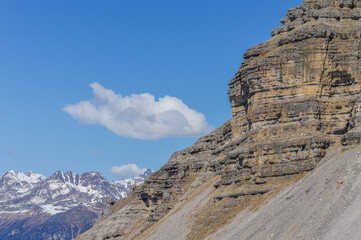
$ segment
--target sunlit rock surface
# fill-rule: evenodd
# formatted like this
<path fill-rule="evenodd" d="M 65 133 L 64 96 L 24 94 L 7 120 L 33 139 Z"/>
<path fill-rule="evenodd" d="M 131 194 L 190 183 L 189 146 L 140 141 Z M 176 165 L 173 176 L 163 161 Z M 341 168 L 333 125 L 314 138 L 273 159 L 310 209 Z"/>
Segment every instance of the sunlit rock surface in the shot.
<path fill-rule="evenodd" d="M 246 210 L 255 211 L 289 185 L 294 183 L 316 167 L 329 151 L 338 147 L 344 151 L 360 143 L 360 136 L 361 42 L 361 0 L 306 0 L 299 6 L 290 10 L 281 21 L 282 26 L 272 31 L 272 39 L 248 50 L 244 56 L 245 60 L 229 84 L 228 94 L 232 108 L 232 118 L 226 123 L 185 150 L 174 153 L 166 164 L 132 192 L 130 197 L 114 204 L 111 213 L 104 216 L 93 228 L 82 235 L 79 239 L 204 239 L 236 220 L 242 222 L 236 216 Z M 257 233 L 253 233 L 248 239 L 257 239 Z M 212 236 L 216 239 L 223 239 L 221 234 Z"/>

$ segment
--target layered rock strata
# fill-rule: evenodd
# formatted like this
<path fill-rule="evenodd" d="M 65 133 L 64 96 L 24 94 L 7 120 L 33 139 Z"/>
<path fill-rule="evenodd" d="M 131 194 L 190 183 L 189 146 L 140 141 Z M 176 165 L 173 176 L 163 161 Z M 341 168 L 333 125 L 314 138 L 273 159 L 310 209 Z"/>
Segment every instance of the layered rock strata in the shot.
<path fill-rule="evenodd" d="M 203 239 L 228 222 L 242 209 L 253 207 L 255 209 L 267 199 L 273 196 L 288 184 L 297 180 L 307 172 L 315 168 L 331 146 L 338 145 L 347 146 L 360 143 L 361 90 L 361 18 L 361 0 L 305 0 L 300 6 L 289 10 L 285 18 L 281 19 L 282 26 L 272 31 L 271 39 L 247 51 L 240 69 L 229 83 L 229 95 L 232 108 L 232 118 L 222 126 L 199 140 L 192 146 L 182 151 L 174 153 L 168 162 L 159 170 L 151 175 L 144 184 L 134 189 L 130 197 L 114 205 L 112 214 L 103 217 L 92 230 L 85 233 L 80 239 L 156 239 L 158 226 L 185 210 L 183 206 L 199 200 L 198 212 L 183 214 L 185 223 L 179 223 L 176 227 L 184 228 L 179 238 L 190 239 Z"/>

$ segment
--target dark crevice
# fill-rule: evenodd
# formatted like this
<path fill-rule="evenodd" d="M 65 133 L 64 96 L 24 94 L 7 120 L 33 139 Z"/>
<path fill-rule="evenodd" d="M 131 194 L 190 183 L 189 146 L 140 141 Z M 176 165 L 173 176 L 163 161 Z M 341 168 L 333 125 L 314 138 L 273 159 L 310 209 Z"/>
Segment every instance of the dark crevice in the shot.
<path fill-rule="evenodd" d="M 355 101 L 352 105 L 351 111 L 350 112 L 349 117 L 347 121 L 345 129 L 346 129 L 346 133 L 347 132 L 352 129 L 351 122 L 351 121 L 353 117 L 353 116 L 355 109 L 356 103 Z"/>
<path fill-rule="evenodd" d="M 325 55 L 324 59 L 323 60 L 322 71 L 320 77 L 320 91 L 319 98 L 321 98 L 323 94 L 324 82 L 325 73 L 326 63 L 329 53 L 329 46 L 333 38 L 332 32 L 328 39 L 326 44 Z"/>
<path fill-rule="evenodd" d="M 355 4 L 355 0 L 353 0 L 351 3 L 350 8 L 353 9 L 354 9 L 356 5 Z"/>

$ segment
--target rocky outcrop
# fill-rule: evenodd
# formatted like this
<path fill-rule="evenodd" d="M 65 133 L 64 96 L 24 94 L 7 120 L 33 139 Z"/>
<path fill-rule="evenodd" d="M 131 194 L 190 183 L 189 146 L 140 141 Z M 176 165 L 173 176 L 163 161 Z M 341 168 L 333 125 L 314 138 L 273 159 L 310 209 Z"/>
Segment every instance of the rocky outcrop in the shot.
<path fill-rule="evenodd" d="M 229 83 L 229 96 L 232 109 L 232 118 L 222 126 L 199 140 L 192 146 L 182 151 L 174 153 L 166 164 L 158 171 L 152 174 L 144 184 L 134 189 L 130 197 L 113 205 L 113 213 L 99 221 L 94 228 L 82 235 L 79 239 L 169 239 L 171 232 L 166 237 L 159 232 L 163 223 L 168 221 L 179 222 L 173 226 L 181 229 L 175 237 L 181 239 L 203 239 L 231 220 L 237 213 L 246 208 L 257 209 L 265 200 L 274 196 L 287 185 L 294 182 L 316 166 L 326 154 L 329 148 L 339 145 L 345 148 L 360 143 L 361 67 L 361 0 L 305 0 L 300 6 L 289 10 L 285 18 L 281 19 L 282 26 L 272 31 L 271 39 L 247 51 L 240 69 Z M 196 212 L 187 212 L 186 207 L 198 203 Z"/>
<path fill-rule="evenodd" d="M 361 200 L 361 167 L 360 163 L 361 159 L 361 155 L 360 148 L 358 147 L 349 151 L 342 153 L 334 151 L 327 154 L 331 157 L 326 161 L 322 161 L 318 167 L 296 183 L 286 188 L 278 195 L 256 211 L 252 212 L 248 212 L 244 211 L 239 213 L 228 226 L 220 229 L 207 239 L 218 239 L 227 240 L 240 239 L 244 240 L 257 239 L 282 240 L 297 239 L 318 239 L 337 240 L 342 239 L 355 240 L 360 239 L 361 233 L 361 228 L 358 227 L 361 221 L 361 210 L 358 205 Z"/>

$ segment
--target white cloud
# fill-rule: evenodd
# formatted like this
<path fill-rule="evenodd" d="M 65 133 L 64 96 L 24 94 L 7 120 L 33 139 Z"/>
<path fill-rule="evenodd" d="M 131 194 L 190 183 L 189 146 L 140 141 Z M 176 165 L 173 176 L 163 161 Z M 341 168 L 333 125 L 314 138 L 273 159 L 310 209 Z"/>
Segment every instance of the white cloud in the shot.
<path fill-rule="evenodd" d="M 213 129 L 207 122 L 203 114 L 191 109 L 179 99 L 175 97 L 167 96 L 155 100 L 154 96 L 148 93 L 138 94 L 133 94 L 129 96 L 124 96 L 104 87 L 96 82 L 89 85 L 93 88 L 94 98 L 89 101 L 82 101 L 78 103 L 66 105 L 63 110 L 82 123 L 93 124 L 98 124 L 104 126 L 113 132 L 120 136 L 130 137 L 140 139 L 156 139 L 168 137 L 192 137 L 204 135 Z"/>
<path fill-rule="evenodd" d="M 140 175 L 144 173 L 147 169 L 145 168 L 140 168 L 135 164 L 126 164 L 128 165 L 118 166 L 113 166 L 111 169 L 111 173 L 116 176 L 122 178 L 126 179 L 127 178 L 132 178 Z"/>

